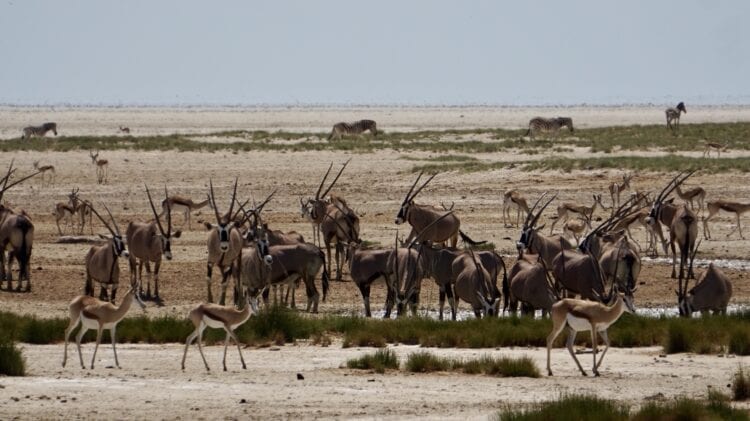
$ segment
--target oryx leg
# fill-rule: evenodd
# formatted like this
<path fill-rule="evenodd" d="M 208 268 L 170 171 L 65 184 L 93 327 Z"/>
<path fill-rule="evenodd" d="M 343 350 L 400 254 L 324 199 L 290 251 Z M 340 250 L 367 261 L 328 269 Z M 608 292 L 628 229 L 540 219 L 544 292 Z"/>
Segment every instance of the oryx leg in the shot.
<path fill-rule="evenodd" d="M 387 293 L 385 305 L 384 318 L 386 319 L 390 318 L 393 308 L 395 304 L 396 296 L 396 291 L 391 282 L 392 282 L 388 276 L 386 276 L 385 283 L 386 283 Z"/>
<path fill-rule="evenodd" d="M 232 267 L 225 267 L 219 266 L 222 273 L 221 289 L 221 293 L 219 303 L 221 305 L 225 305 L 226 291 L 228 287 L 230 280 L 230 276 L 232 272 Z"/>
<path fill-rule="evenodd" d="M 319 294 L 316 287 L 314 283 L 314 276 L 305 275 L 304 279 L 306 286 L 306 290 L 308 299 L 306 311 L 309 312 L 316 313 L 318 312 Z"/>
<path fill-rule="evenodd" d="M 443 320 L 444 307 L 445 305 L 446 291 L 444 287 L 443 286 L 439 286 L 439 320 Z"/>
<path fill-rule="evenodd" d="M 154 264 L 154 271 L 153 275 L 154 283 L 154 298 L 156 301 L 160 301 L 159 292 L 159 272 L 160 268 L 161 260 L 157 260 Z M 148 262 L 147 264 L 147 271 L 148 269 Z"/>
<path fill-rule="evenodd" d="M 676 271 L 675 266 L 676 268 L 676 262 L 677 258 L 676 253 L 675 243 L 673 238 L 670 238 L 670 245 L 673 258 L 672 267 L 672 271 L 671 278 L 676 279 L 677 277 Z M 680 269 L 682 273 L 682 264 Z"/>
<path fill-rule="evenodd" d="M 370 304 L 370 291 L 371 287 L 369 283 L 368 285 L 358 285 L 360 291 L 363 299 L 365 311 L 365 317 L 372 317 L 371 313 Z"/>

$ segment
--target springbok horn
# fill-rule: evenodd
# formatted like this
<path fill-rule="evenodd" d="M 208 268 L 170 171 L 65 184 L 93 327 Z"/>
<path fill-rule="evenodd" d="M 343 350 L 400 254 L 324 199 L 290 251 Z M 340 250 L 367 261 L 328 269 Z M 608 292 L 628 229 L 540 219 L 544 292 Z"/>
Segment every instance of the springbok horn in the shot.
<path fill-rule="evenodd" d="M 327 178 L 330 173 L 331 169 L 332 169 L 333 163 L 331 163 L 320 184 L 316 192 L 315 197 L 316 200 L 320 198 L 320 193 Z"/>
<path fill-rule="evenodd" d="M 144 184 L 147 194 L 148 200 L 149 198 L 149 203 L 155 217 L 156 222 L 159 229 L 162 235 L 166 236 L 166 235 L 155 207 L 150 194 L 149 188 Z"/>
<path fill-rule="evenodd" d="M 215 199 L 214 189 L 213 188 L 212 181 L 210 178 L 209 182 L 210 188 L 210 194 L 209 198 L 211 199 L 212 206 L 214 210 L 217 222 L 217 224 L 221 224 L 221 219 Z"/>
<path fill-rule="evenodd" d="M 348 164 L 350 162 L 351 158 L 345 162 L 342 167 L 333 181 L 322 195 L 323 199 L 330 192 Z"/>

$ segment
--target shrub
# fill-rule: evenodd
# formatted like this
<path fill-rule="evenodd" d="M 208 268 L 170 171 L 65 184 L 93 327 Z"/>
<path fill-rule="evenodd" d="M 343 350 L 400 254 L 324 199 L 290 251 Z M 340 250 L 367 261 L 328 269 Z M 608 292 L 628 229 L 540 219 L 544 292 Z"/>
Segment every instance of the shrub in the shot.
<path fill-rule="evenodd" d="M 740 327 L 733 331 L 730 336 L 728 348 L 729 348 L 729 352 L 738 355 L 750 355 L 750 333 L 745 327 Z"/>
<path fill-rule="evenodd" d="M 399 361 L 395 351 L 388 349 L 381 349 L 372 354 L 367 354 L 357 358 L 351 359 L 347 361 L 347 367 L 354 369 L 371 369 L 379 373 L 384 373 L 386 369 L 399 369 Z"/>
<path fill-rule="evenodd" d="M 735 373 L 732 381 L 732 385 L 733 399 L 738 401 L 747 400 L 750 396 L 750 374 L 746 373 L 744 367 L 740 364 L 739 368 Z"/>
<path fill-rule="evenodd" d="M 539 369 L 530 357 L 524 356 L 519 358 L 505 357 L 494 358 L 490 356 L 483 356 L 477 359 L 472 359 L 453 364 L 461 367 L 462 371 L 467 374 L 484 374 L 502 377 L 529 377 L 536 378 L 540 377 Z"/>
<path fill-rule="evenodd" d="M 16 346 L 14 341 L 7 337 L 0 337 L 0 374 L 11 376 L 25 376 L 25 361 L 21 352 Z"/>
<path fill-rule="evenodd" d="M 452 360 L 445 358 L 439 357 L 429 352 L 423 351 L 412 353 L 408 356 L 405 366 L 407 371 L 412 372 L 425 373 L 439 371 L 448 371 L 454 369 L 454 364 Z"/>
<path fill-rule="evenodd" d="M 587 395 L 567 395 L 553 401 L 538 403 L 525 410 L 519 410 L 509 405 L 498 414 L 496 419 L 504 421 L 524 421 L 549 420 L 562 421 L 595 420 L 627 420 L 629 413 L 628 408 L 614 401 Z"/>

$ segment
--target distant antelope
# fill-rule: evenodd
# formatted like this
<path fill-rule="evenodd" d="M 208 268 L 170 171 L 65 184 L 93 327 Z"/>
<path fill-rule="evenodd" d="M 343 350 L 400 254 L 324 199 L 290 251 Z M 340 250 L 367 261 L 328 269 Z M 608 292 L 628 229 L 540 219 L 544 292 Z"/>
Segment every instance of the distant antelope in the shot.
<path fill-rule="evenodd" d="M 38 126 L 29 126 L 24 128 L 22 132 L 22 139 L 29 139 L 32 137 L 44 137 L 48 131 L 52 131 L 56 137 L 58 135 L 56 123 L 52 122 L 48 122 Z"/>
<path fill-rule="evenodd" d="M 376 122 L 372 120 L 360 120 L 352 123 L 340 122 L 334 125 L 331 133 L 328 138 L 328 140 L 332 140 L 334 138 L 341 139 L 345 135 L 359 135 L 366 131 L 370 131 L 374 138 L 377 136 L 377 132 Z"/>
<path fill-rule="evenodd" d="M 563 224 L 563 235 L 569 238 L 571 237 L 575 239 L 577 245 L 579 242 L 579 238 L 584 234 L 587 229 L 591 229 L 590 218 L 586 216 L 586 217 L 576 219 L 568 220 Z"/>
<path fill-rule="evenodd" d="M 13 260 L 17 261 L 19 268 L 17 291 L 21 291 L 24 279 L 26 283 L 26 292 L 30 292 L 30 259 L 33 246 L 34 234 L 34 226 L 29 216 L 22 210 L 18 213 L 2 204 L 2 196 L 12 187 L 38 174 L 38 171 L 18 179 L 9 184 L 10 179 L 15 171 L 12 160 L 6 174 L 0 181 L 0 285 L 4 279 L 8 281 L 8 290 L 12 289 L 12 266 Z M 7 251 L 7 273 L 6 270 L 6 249 Z"/>
<path fill-rule="evenodd" d="M 622 192 L 630 188 L 630 182 L 633 178 L 633 174 L 623 174 L 622 176 L 623 180 L 622 183 L 614 182 L 609 185 L 609 190 L 611 197 L 613 205 L 613 209 L 620 206 L 620 196 Z"/>
<path fill-rule="evenodd" d="M 55 220 L 59 235 L 64 235 L 60 227 L 59 222 L 64 219 L 66 220 L 66 226 L 73 226 L 73 218 L 79 210 L 78 188 L 74 188 L 68 196 L 69 201 L 67 203 L 63 202 L 58 202 L 55 206 Z"/>
<path fill-rule="evenodd" d="M 119 131 L 122 133 L 126 134 L 130 134 L 131 132 L 130 128 L 128 127 L 119 126 Z"/>
<path fill-rule="evenodd" d="M 100 235 L 100 237 L 108 239 L 106 243 L 101 245 L 95 245 L 90 248 L 85 258 L 86 275 L 85 290 L 85 295 L 94 296 L 94 281 L 98 282 L 101 286 L 99 300 L 114 302 L 119 283 L 119 257 L 127 258 L 130 255 L 126 249 L 126 245 L 119 230 L 117 223 L 108 208 L 104 204 L 104 207 L 108 214 L 112 225 L 102 218 L 93 206 L 89 208 L 98 218 L 111 234 L 109 238 Z M 106 287 L 111 287 L 111 296 L 107 294 Z"/>
<path fill-rule="evenodd" d="M 681 113 L 687 113 L 686 108 L 684 102 L 680 102 L 677 106 L 673 108 L 669 108 L 665 110 L 666 121 L 667 123 L 667 128 L 674 130 L 679 128 L 679 124 L 680 118 Z"/>
<path fill-rule="evenodd" d="M 726 151 L 729 145 L 725 143 L 725 144 L 714 142 L 704 141 L 705 148 L 702 157 L 705 158 L 710 158 L 710 153 L 711 149 L 715 149 L 717 153 L 717 157 L 720 158 L 721 151 Z"/>
<path fill-rule="evenodd" d="M 535 133 L 544 132 L 552 132 L 555 137 L 559 134 L 559 130 L 563 127 L 567 127 L 572 134 L 574 130 L 572 119 L 568 117 L 560 117 L 548 119 L 537 117 L 530 120 L 528 129 L 524 136 L 528 136 L 533 141 Z"/>
<path fill-rule="evenodd" d="M 564 202 L 557 207 L 557 212 L 558 218 L 551 223 L 550 232 L 550 236 L 557 222 L 562 221 L 567 221 L 570 214 L 576 214 L 584 218 L 593 219 L 593 215 L 596 209 L 597 205 L 599 205 L 603 208 L 605 208 L 601 201 L 601 194 L 593 194 L 594 203 L 590 206 L 579 205 L 571 202 Z"/>
<path fill-rule="evenodd" d="M 741 228 L 741 216 L 750 209 L 750 204 L 730 201 L 722 200 L 716 200 L 714 201 L 708 201 L 707 204 L 708 215 L 703 219 L 704 235 L 704 239 L 710 239 L 711 235 L 708 226 L 708 221 L 716 215 L 721 210 L 736 214 L 737 227 L 730 232 L 727 237 L 731 236 L 735 231 L 739 231 L 740 237 L 744 239 Z"/>
<path fill-rule="evenodd" d="M 85 369 L 81 351 L 81 340 L 86 332 L 90 329 L 95 329 L 97 333 L 96 342 L 90 368 L 93 369 L 97 351 L 102 337 L 103 330 L 110 330 L 116 368 L 120 368 L 116 350 L 116 326 L 122 320 L 129 310 L 134 299 L 145 310 L 145 306 L 140 300 L 136 291 L 137 287 L 133 284 L 118 307 L 109 302 L 96 299 L 87 295 L 81 295 L 74 298 L 69 305 L 70 322 L 65 331 L 65 337 L 64 358 L 61 366 L 66 367 L 69 338 L 72 332 L 80 323 L 81 327 L 76 337 L 76 342 L 81 368 Z"/>
<path fill-rule="evenodd" d="M 320 245 L 320 226 L 326 218 L 326 214 L 330 211 L 336 210 L 334 206 L 326 197 L 338 180 L 348 164 L 351 160 L 347 160 L 342 166 L 338 173 L 325 191 L 321 192 L 334 163 L 331 163 L 320 184 L 315 194 L 314 198 L 308 198 L 305 202 L 300 196 L 300 209 L 302 216 L 312 224 L 313 228 L 313 243 Z M 344 202 L 339 205 L 346 207 L 346 203 Z"/>
<path fill-rule="evenodd" d="M 42 180 L 42 184 L 53 185 L 55 184 L 56 173 L 54 165 L 44 165 L 40 166 L 38 161 L 34 161 L 33 164 L 34 169 L 40 172 Z M 49 172 L 49 178 L 47 176 Z"/>
<path fill-rule="evenodd" d="M 529 208 L 526 200 L 517 189 L 512 189 L 505 192 L 503 198 L 503 223 L 505 227 L 509 226 L 506 220 L 506 215 L 509 220 L 511 208 L 516 208 L 517 212 L 515 226 L 518 226 L 522 212 L 528 214 Z"/>
<path fill-rule="evenodd" d="M 680 186 L 678 185 L 675 189 L 676 194 L 683 200 L 690 205 L 691 209 L 695 210 L 695 205 L 694 201 L 697 201 L 698 205 L 698 210 L 701 211 L 702 210 L 706 192 L 702 187 L 696 187 L 688 189 L 689 190 L 682 191 Z"/>
<path fill-rule="evenodd" d="M 176 195 L 172 195 L 162 201 L 161 205 L 162 207 L 162 211 L 159 215 L 160 219 L 164 214 L 170 210 L 173 212 L 182 212 L 184 217 L 183 226 L 186 222 L 189 230 L 191 227 L 191 223 L 190 219 L 192 211 L 200 209 L 206 206 L 210 206 L 210 198 L 200 202 L 195 202 L 190 198 Z"/>
<path fill-rule="evenodd" d="M 97 180 L 98 184 L 107 184 L 108 166 L 108 160 L 104 159 L 98 159 L 99 153 L 93 154 L 93 152 L 89 151 L 91 159 L 92 159 L 92 163 L 96 165 L 96 170 Z"/>

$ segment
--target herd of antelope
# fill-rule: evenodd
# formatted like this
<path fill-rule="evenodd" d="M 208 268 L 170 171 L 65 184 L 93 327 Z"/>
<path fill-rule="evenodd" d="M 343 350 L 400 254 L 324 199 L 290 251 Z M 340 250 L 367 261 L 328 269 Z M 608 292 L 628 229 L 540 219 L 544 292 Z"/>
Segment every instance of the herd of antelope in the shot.
<path fill-rule="evenodd" d="M 736 214 L 738 235 L 744 239 L 739 217 L 750 208 L 750 204 L 721 200 L 707 201 L 702 187 L 684 188 L 684 182 L 695 172 L 683 172 L 672 178 L 657 195 L 636 192 L 625 198 L 635 174 L 626 174 L 608 186 L 611 205 L 606 207 L 601 193 L 591 192 L 592 204 L 559 201 L 547 236 L 540 217 L 558 195 L 543 193 L 531 206 L 521 190 L 511 188 L 503 196 L 503 224 L 520 228 L 516 257 L 512 263 L 495 251 L 481 250 L 483 242 L 471 239 L 461 228 L 459 216 L 451 208 L 414 201 L 437 175 L 418 174 L 395 213 L 395 225 L 409 224 L 410 232 L 403 240 L 395 234 L 394 247 L 368 248 L 360 235 L 360 217 L 342 196 L 331 192 L 350 161 L 345 162 L 326 188 L 334 163 L 329 166 L 313 196 L 299 199 L 301 214 L 313 227 L 310 243 L 300 233 L 273 230 L 263 221 L 262 210 L 273 198 L 275 191 L 258 204 L 254 199 L 238 200 L 236 178 L 226 214 L 219 211 L 212 179 L 203 202 L 172 194 L 165 189 L 159 213 L 147 186 L 143 187 L 154 218 L 141 222 L 129 222 L 123 236 L 118 223 L 107 206 L 81 198 L 77 187 L 53 209 L 59 235 L 76 224 L 81 235 L 88 220 L 91 235 L 93 215 L 111 234 L 90 248 L 84 259 L 85 271 L 84 294 L 70 302 L 70 323 L 65 333 L 65 366 L 70 333 L 81 323 L 76 339 L 81 367 L 85 367 L 79 344 L 86 329 L 98 330 L 92 368 L 103 330 L 110 329 L 117 367 L 115 329 L 134 301 L 145 309 L 144 299 L 162 303 L 159 288 L 159 274 L 162 258 L 172 260 L 171 241 L 181 236 L 181 230 L 172 230 L 172 212 L 181 212 L 189 230 L 191 212 L 207 206 L 213 210 L 215 222 L 203 222 L 207 231 L 206 302 L 195 306 L 188 315 L 195 328 L 186 341 L 182 368 L 190 345 L 196 341 L 206 369 L 210 369 L 201 350 L 202 334 L 207 327 L 225 329 L 224 370 L 229 339 L 236 341 L 244 369 L 246 365 L 234 330 L 259 309 L 260 301 L 269 306 L 271 290 L 275 301 L 295 306 L 295 288 L 304 282 L 307 312 L 317 312 L 321 298 L 317 285 L 318 278 L 325 302 L 333 275 L 341 281 L 345 270 L 362 295 L 365 316 L 372 317 L 370 291 L 375 281 L 384 280 L 386 296 L 384 317 L 417 312 L 423 280 L 433 279 L 439 291 L 439 319 L 443 320 L 446 297 L 455 321 L 460 300 L 466 301 L 477 318 L 517 313 L 519 304 L 524 316 L 538 311 L 552 318 L 553 329 L 548 338 L 548 372 L 550 376 L 549 349 L 555 339 L 566 327 L 569 333 L 567 347 L 581 372 L 586 375 L 572 349 L 576 332 L 590 331 L 595 350 L 598 334 L 608 348 L 607 328 L 625 312 L 634 312 L 634 294 L 638 288 L 642 249 L 630 229 L 643 226 L 649 239 L 646 251 L 658 256 L 659 248 L 672 256 L 672 278 L 679 280 L 676 291 L 679 314 L 688 318 L 693 312 L 725 313 L 732 294 L 732 283 L 717 265 L 710 264 L 689 289 L 698 244 L 698 221 L 701 214 L 704 239 L 710 239 L 709 221 L 721 210 Z M 35 228 L 28 214 L 0 205 L 0 246 L 9 253 L 0 253 L 0 275 L 11 291 L 13 259 L 19 263 L 18 290 L 31 290 L 29 268 Z M 12 161 L 0 184 L 0 201 L 7 190 L 36 175 L 54 171 L 54 166 L 40 166 L 37 160 L 32 174 L 16 178 Z M 118 306 L 114 304 L 119 288 L 119 257 L 128 259 L 131 286 Z M 331 137 L 368 130 L 377 135 L 374 120 L 335 125 Z M 531 120 L 528 133 L 574 126 L 570 118 L 557 118 L 552 121 Z M 107 182 L 107 161 L 90 151 L 99 184 Z M 683 103 L 667 111 L 668 127 L 677 127 Z M 220 273 L 218 304 L 213 304 L 212 275 L 215 267 Z M 596 209 L 610 213 L 594 226 Z M 598 361 L 594 351 L 593 373 L 597 375 L 605 349 Z M 227 305 L 227 290 L 233 282 L 232 303 Z M 99 298 L 94 298 L 95 282 L 100 288 Z M 559 222 L 563 234 L 553 234 Z M 144 290 L 143 265 L 148 275 Z M 456 248 L 460 237 L 466 249 Z M 511 212 L 516 209 L 515 226 Z"/>

